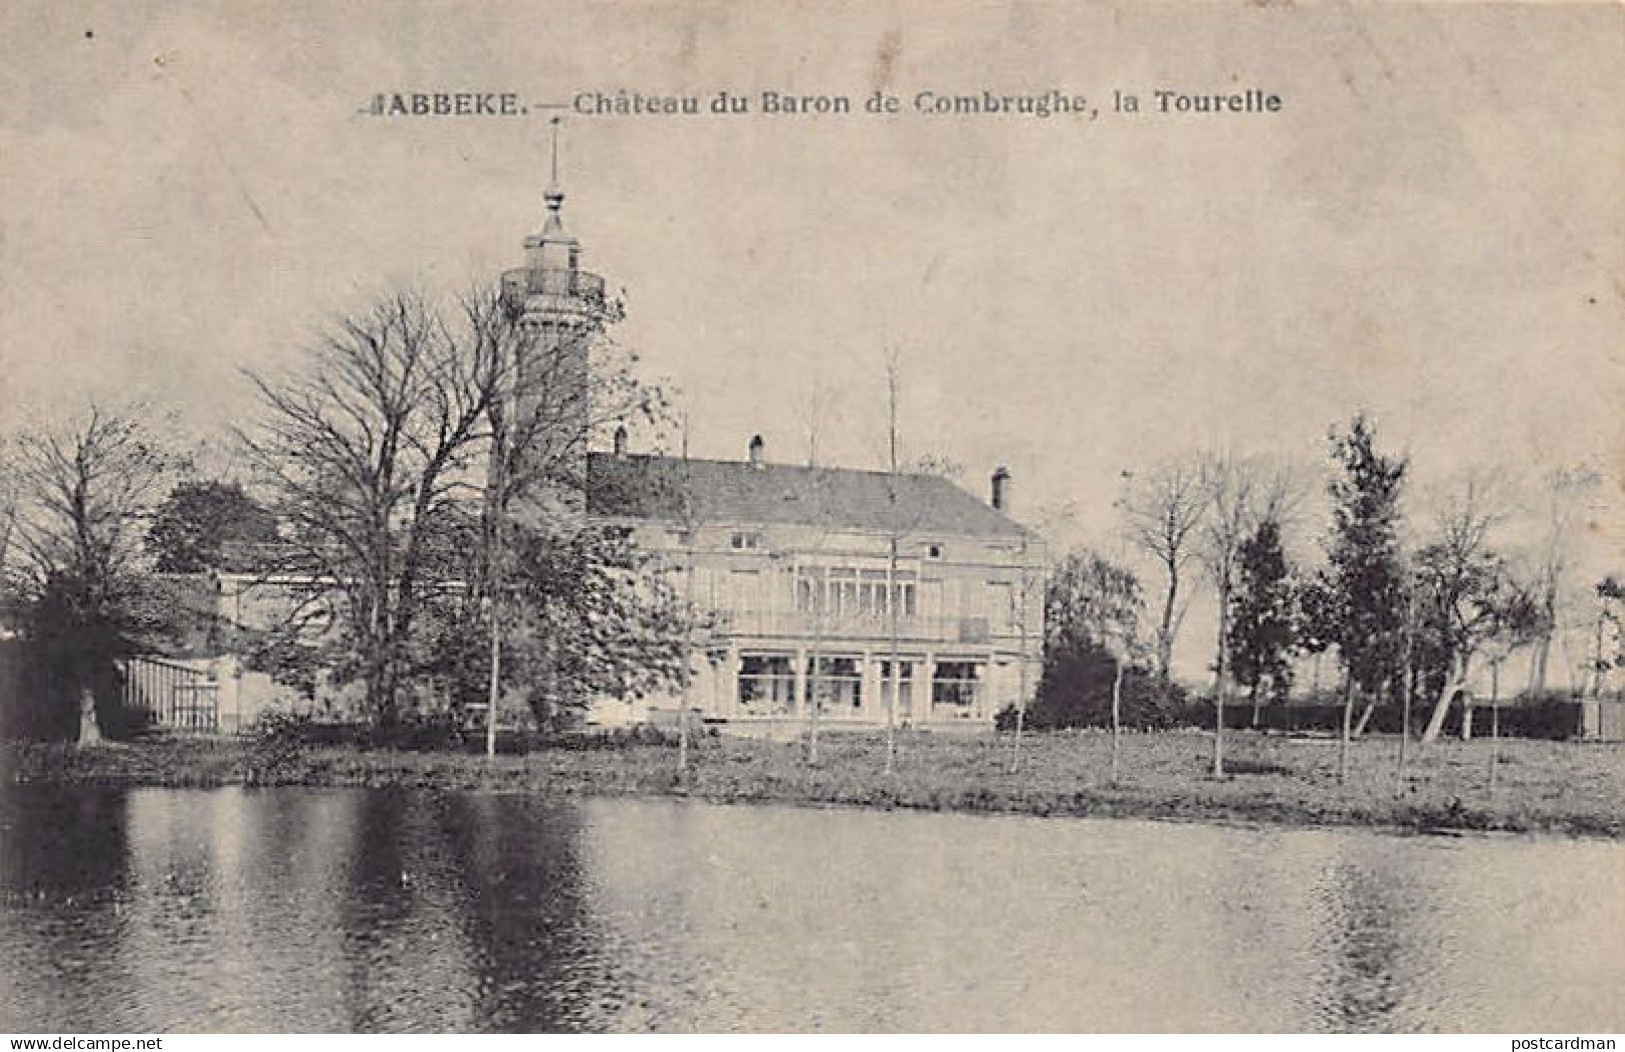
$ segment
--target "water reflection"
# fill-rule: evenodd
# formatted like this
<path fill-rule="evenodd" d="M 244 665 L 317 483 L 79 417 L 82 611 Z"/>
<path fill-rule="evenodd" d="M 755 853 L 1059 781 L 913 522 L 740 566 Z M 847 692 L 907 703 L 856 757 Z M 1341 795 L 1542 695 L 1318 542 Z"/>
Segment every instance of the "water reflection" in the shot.
<path fill-rule="evenodd" d="M 1405 838 L 1364 833 L 709 806 L 677 803 L 368 791 L 104 791 L 18 786 L 0 792 L 0 1029 L 168 1031 L 757 1030 L 1620 1030 L 1625 1019 L 1615 994 L 1625 980 L 1623 846 L 1605 842 Z"/>

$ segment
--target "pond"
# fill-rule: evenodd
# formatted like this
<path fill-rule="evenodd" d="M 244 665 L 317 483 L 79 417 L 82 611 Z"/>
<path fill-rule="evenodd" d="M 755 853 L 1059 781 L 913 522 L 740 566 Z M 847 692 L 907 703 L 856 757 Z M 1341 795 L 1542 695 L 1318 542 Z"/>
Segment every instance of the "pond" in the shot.
<path fill-rule="evenodd" d="M 329 1031 L 1412 1031 L 1619 1032 L 1625 1023 L 1625 844 L 1563 839 L 1401 836 L 1358 830 L 1298 830 L 1128 821 L 1002 817 L 373 790 L 123 790 L 6 785 L 0 800 L 0 1032 Z"/>

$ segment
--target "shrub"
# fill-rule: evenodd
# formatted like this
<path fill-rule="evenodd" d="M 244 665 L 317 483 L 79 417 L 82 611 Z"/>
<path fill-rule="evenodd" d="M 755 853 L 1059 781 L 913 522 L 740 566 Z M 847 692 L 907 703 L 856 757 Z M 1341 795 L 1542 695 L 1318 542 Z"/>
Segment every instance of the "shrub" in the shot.
<path fill-rule="evenodd" d="M 247 732 L 248 744 L 245 756 L 245 783 L 261 784 L 279 781 L 298 765 L 313 726 L 310 716 L 281 710 L 274 710 L 260 714 L 250 725 Z"/>
<path fill-rule="evenodd" d="M 1048 657 L 1035 701 L 1027 710 L 1026 724 L 1034 729 L 1110 726 L 1112 689 L 1117 667 L 1116 659 L 1102 647 L 1091 644 Z M 1130 665 L 1124 672 L 1120 702 L 1121 725 L 1144 730 L 1182 725 L 1188 698 L 1184 689 L 1173 683 L 1165 688 L 1150 671 Z M 1013 717 L 1005 720 L 1013 728 Z"/>

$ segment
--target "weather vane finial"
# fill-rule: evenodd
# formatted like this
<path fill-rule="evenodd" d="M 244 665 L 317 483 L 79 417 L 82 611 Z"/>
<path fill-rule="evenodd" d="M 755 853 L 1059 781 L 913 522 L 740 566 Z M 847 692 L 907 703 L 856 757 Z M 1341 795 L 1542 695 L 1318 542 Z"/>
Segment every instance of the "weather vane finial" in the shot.
<path fill-rule="evenodd" d="M 558 183 L 558 161 L 559 129 L 562 122 L 561 117 L 555 116 L 550 119 L 551 131 L 551 160 L 550 181 L 544 193 L 544 198 L 547 209 L 547 218 L 544 230 L 551 232 L 562 231 L 562 223 L 560 213 L 564 199 L 564 194 Z"/>
<path fill-rule="evenodd" d="M 557 186 L 558 182 L 558 160 L 559 130 L 563 119 L 558 116 L 553 116 L 550 120 L 551 130 L 551 164 L 550 181 L 552 185 Z"/>

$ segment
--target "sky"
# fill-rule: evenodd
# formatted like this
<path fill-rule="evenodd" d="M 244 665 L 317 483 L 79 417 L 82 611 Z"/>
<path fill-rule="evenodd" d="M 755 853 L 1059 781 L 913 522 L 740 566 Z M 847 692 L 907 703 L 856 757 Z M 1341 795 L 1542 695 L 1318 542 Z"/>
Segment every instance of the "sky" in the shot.
<path fill-rule="evenodd" d="M 1590 565 L 1625 563 L 1625 323 L 1625 7 L 1604 4 L 1010 3 L 101 4 L 11 3 L 0 16 L 0 423 L 64 413 L 90 399 L 150 398 L 205 434 L 240 420 L 253 403 L 241 370 L 284 368 L 323 321 L 399 284 L 455 290 L 519 262 L 521 237 L 539 228 L 548 163 L 548 110 L 520 118 L 385 118 L 359 112 L 376 92 L 513 91 L 529 103 L 569 102 L 579 93 L 809 93 L 898 96 L 896 116 L 590 116 L 564 111 L 561 158 L 566 220 L 593 268 L 627 298 L 621 342 L 641 353 L 645 374 L 680 391 L 694 455 L 737 459 L 758 432 L 775 460 L 805 460 L 805 405 L 825 390 L 818 459 L 861 468 L 884 463 L 885 354 L 900 356 L 904 448 L 957 461 L 978 494 L 995 464 L 1011 468 L 1019 508 L 1063 543 L 1111 546 L 1121 475 L 1199 447 L 1323 459 L 1327 429 L 1365 409 L 1386 446 L 1412 455 L 1420 491 L 1474 465 L 1500 465 L 1517 477 L 1582 460 L 1604 474 L 1585 517 Z M 911 111 L 916 93 L 975 94 L 1084 94 L 1100 117 L 928 116 Z M 1280 95 L 1275 114 L 1111 114 L 1112 93 L 1245 91 Z"/>

